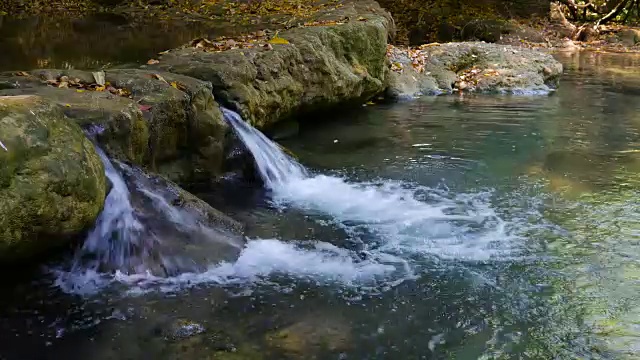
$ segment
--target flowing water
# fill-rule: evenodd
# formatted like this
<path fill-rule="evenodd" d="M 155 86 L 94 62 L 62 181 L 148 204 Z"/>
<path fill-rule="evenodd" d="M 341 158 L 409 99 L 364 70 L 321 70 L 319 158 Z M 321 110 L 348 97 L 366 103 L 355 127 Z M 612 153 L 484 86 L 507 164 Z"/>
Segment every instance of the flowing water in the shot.
<path fill-rule="evenodd" d="M 636 359 L 640 350 L 640 234 L 639 195 L 640 144 L 640 72 L 636 72 L 640 57 L 584 53 L 561 58 L 568 68 L 560 90 L 549 96 L 442 96 L 403 103 L 365 107 L 319 124 L 302 124 L 299 135 L 281 143 L 298 156 L 295 160 L 233 113 L 225 110 L 225 117 L 254 156 L 263 185 L 237 183 L 221 193 L 198 194 L 224 212 L 245 223 L 248 242 L 236 257 L 212 260 L 206 240 L 195 252 L 178 254 L 189 259 L 200 256 L 196 267 L 182 266 L 160 274 L 126 266 L 120 271 L 94 265 L 93 260 L 108 257 L 99 263 L 118 264 L 123 252 L 96 252 L 97 244 L 105 245 L 102 225 L 138 237 L 150 228 L 169 230 L 194 222 L 188 216 L 170 217 L 161 193 L 136 179 L 145 179 L 123 165 L 105 167 L 113 185 L 102 218 L 79 251 L 93 253 L 86 262 L 69 255 L 38 270 L 4 281 L 0 303 L 0 359 L 579 359 Z M 82 286 L 87 279 L 95 280 L 89 269 L 109 280 L 97 288 Z M 159 211 L 150 214 L 142 205 L 151 203 Z M 164 234 L 157 230 L 143 239 Z M 163 245 L 170 236 L 156 241 Z"/>

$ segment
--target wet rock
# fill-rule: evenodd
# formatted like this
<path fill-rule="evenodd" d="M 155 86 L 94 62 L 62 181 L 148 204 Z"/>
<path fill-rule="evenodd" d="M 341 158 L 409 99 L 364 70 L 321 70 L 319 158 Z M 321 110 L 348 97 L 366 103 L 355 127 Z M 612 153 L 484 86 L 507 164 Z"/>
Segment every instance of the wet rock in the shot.
<path fill-rule="evenodd" d="M 103 206 L 106 192 L 106 184 L 103 165 L 92 144 L 85 136 L 79 126 L 65 117 L 60 107 L 37 96 L 0 96 L 0 260 L 15 261 L 43 253 L 53 247 L 63 244 L 92 225 Z"/>
<path fill-rule="evenodd" d="M 92 73 L 74 70 L 36 70 L 28 73 L 2 73 L 0 77 L 0 92 L 6 94 L 36 94 L 62 105 L 66 115 L 84 126 L 95 125 L 100 127 L 98 138 L 110 155 L 144 167 L 180 183 L 206 182 L 220 174 L 222 168 L 225 134 L 229 130 L 211 93 L 211 84 L 181 75 L 135 70 L 111 70 L 105 72 L 106 86 L 98 87 Z"/>
<path fill-rule="evenodd" d="M 381 9 L 377 3 L 368 0 L 347 3 L 341 8 L 332 12 L 322 13 L 312 20 L 339 20 L 341 24 L 301 27 L 283 31 L 277 35 L 286 43 L 273 43 L 271 49 L 260 47 L 248 49 L 235 49 L 222 52 L 209 52 L 191 47 L 172 51 L 162 56 L 159 64 L 149 66 L 149 68 L 182 74 L 211 82 L 217 100 L 241 114 L 246 120 L 259 127 L 266 126 L 292 116 L 298 116 L 302 113 L 327 109 L 339 104 L 363 102 L 384 90 L 388 70 L 384 56 L 387 39 L 393 31 L 393 25 L 388 14 Z"/>
<path fill-rule="evenodd" d="M 327 317 L 326 314 L 315 314 L 307 317 L 298 322 L 279 330 L 266 334 L 266 340 L 269 345 L 293 358 L 312 358 L 314 352 L 323 351 L 340 352 L 348 350 L 351 346 L 351 328 L 343 319 L 334 317 Z"/>
<path fill-rule="evenodd" d="M 245 245 L 245 239 L 242 234 L 243 225 L 215 209 L 205 202 L 168 180 L 156 175 L 143 172 L 139 169 L 120 164 L 125 180 L 129 185 L 132 206 L 148 234 L 147 238 L 154 239 L 154 246 L 146 250 L 142 256 L 130 258 L 123 268 L 106 269 L 112 271 L 117 270 L 128 272 L 142 268 L 157 276 L 175 276 L 185 273 L 196 273 L 203 272 L 213 265 L 236 261 Z"/>
<path fill-rule="evenodd" d="M 391 47 L 387 53 L 393 68 L 387 95 L 392 98 L 412 97 L 452 91 L 512 93 L 547 93 L 557 87 L 563 66 L 551 56 L 539 51 L 508 46 L 478 42 L 465 42 L 427 45 L 417 49 L 403 49 Z"/>
<path fill-rule="evenodd" d="M 244 231 L 244 226 L 221 212 L 215 209 L 205 202 L 177 185 L 169 180 L 157 175 L 149 174 L 142 174 L 138 173 L 137 177 L 140 184 L 150 189 L 153 189 L 156 193 L 161 194 L 168 204 L 183 209 L 191 214 L 192 218 L 199 220 L 204 224 L 217 229 L 225 230 L 231 233 L 240 234 Z M 138 171 L 131 168 L 129 171 Z"/>

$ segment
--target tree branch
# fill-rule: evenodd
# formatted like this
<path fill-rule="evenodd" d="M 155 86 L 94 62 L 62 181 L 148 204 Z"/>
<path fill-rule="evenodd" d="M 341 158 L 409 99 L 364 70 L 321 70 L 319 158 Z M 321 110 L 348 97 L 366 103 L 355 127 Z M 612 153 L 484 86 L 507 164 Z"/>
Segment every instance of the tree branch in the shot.
<path fill-rule="evenodd" d="M 622 10 L 626 7 L 629 2 L 629 0 L 621 0 L 616 7 L 607 14 L 605 15 L 596 22 L 595 27 L 597 27 L 602 24 L 604 24 L 612 20 L 619 15 Z"/>

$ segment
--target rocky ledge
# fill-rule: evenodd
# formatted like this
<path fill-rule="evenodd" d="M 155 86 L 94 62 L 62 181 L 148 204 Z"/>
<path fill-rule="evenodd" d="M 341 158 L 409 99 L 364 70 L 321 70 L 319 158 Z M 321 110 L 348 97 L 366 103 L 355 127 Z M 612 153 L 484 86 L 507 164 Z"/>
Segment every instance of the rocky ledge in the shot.
<path fill-rule="evenodd" d="M 387 44 L 394 34 L 392 18 L 373 0 L 344 0 L 313 15 L 308 21 L 274 31 L 262 30 L 236 38 L 198 39 L 178 49 L 167 51 L 138 69 L 109 69 L 95 73 L 75 70 L 33 70 L 0 74 L 0 162 L 0 257 L 29 256 L 80 234 L 94 222 L 103 205 L 107 186 L 103 167 L 93 147 L 81 129 L 97 128 L 96 140 L 109 156 L 184 186 L 199 183 L 210 184 L 231 168 L 237 147 L 220 111 L 220 105 L 231 108 L 257 127 L 267 127 L 289 118 L 302 118 L 306 113 L 329 110 L 337 106 L 360 104 L 385 93 L 394 98 L 458 91 L 521 92 L 528 93 L 548 91 L 556 86 L 563 67 L 548 55 L 531 50 L 481 43 L 433 44 L 414 49 L 398 49 Z M 208 219 L 222 219 L 223 215 L 199 202 L 200 215 L 204 210 Z"/>
<path fill-rule="evenodd" d="M 456 92 L 477 92 L 523 94 L 546 94 L 556 88 L 563 70 L 562 65 L 550 55 L 536 50 L 481 42 L 463 42 L 461 43 L 429 44 L 413 49 L 389 46 L 388 53 L 392 71 L 390 75 L 387 96 L 394 98 L 410 98 L 420 96 Z"/>

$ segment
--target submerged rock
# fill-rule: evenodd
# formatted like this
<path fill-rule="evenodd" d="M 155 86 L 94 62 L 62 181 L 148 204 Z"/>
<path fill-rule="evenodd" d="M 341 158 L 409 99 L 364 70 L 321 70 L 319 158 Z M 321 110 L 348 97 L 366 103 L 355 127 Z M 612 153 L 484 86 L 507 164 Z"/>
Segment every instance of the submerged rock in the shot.
<path fill-rule="evenodd" d="M 105 199 L 106 185 L 103 165 L 92 144 L 85 136 L 79 126 L 65 117 L 61 108 L 36 96 L 0 96 L 0 140 L 2 145 L 0 149 L 0 259 L 14 261 L 39 254 L 62 244 L 81 233 L 92 225 L 102 208 Z"/>
<path fill-rule="evenodd" d="M 557 87 L 562 70 L 562 65 L 550 55 L 534 50 L 509 46 L 476 42 L 464 42 L 462 43 L 431 44 L 415 49 L 402 49 L 390 46 L 388 53 L 392 66 L 392 71 L 387 95 L 392 98 L 412 97 L 437 93 L 448 93 L 453 91 L 476 92 L 511 93 L 520 94 L 547 93 Z"/>
<path fill-rule="evenodd" d="M 332 107 L 339 104 L 363 102 L 384 90 L 388 71 L 385 58 L 386 42 L 393 30 L 392 19 L 373 0 L 346 2 L 343 7 L 322 13 L 314 18 L 315 25 L 298 27 L 278 33 L 277 41 L 253 48 L 235 49 L 219 52 L 208 52 L 201 48 L 189 46 L 171 51 L 160 58 L 160 62 L 148 68 L 183 74 L 212 82 L 216 99 L 239 113 L 255 126 L 264 127 L 291 116 Z"/>
<path fill-rule="evenodd" d="M 188 338 L 205 332 L 206 328 L 202 324 L 188 320 L 178 320 L 170 326 L 165 335 L 166 338 L 170 340 L 179 340 Z"/>
<path fill-rule="evenodd" d="M 326 314 L 310 315 L 295 323 L 289 326 L 271 333 L 267 334 L 265 340 L 270 346 L 284 353 L 289 357 L 296 358 L 313 358 L 314 353 L 321 351 L 340 352 L 348 350 L 351 346 L 351 329 L 344 319 L 333 316 L 326 317 Z"/>

